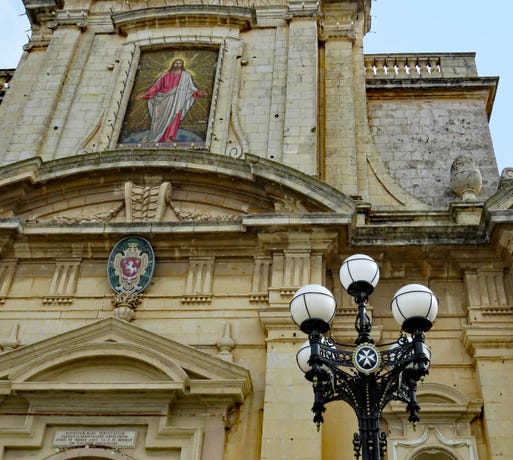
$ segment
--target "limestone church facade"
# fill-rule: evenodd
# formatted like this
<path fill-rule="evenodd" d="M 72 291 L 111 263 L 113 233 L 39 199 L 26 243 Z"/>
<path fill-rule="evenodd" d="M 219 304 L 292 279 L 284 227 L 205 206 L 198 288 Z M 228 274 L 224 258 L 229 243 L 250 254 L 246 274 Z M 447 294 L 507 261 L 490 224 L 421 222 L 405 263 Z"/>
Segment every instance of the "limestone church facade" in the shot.
<path fill-rule="evenodd" d="M 366 253 L 379 263 L 382 277 L 368 305 L 376 343 L 393 342 L 400 333 L 388 306 L 395 291 L 405 284 L 418 282 L 430 287 L 440 300 L 440 312 L 427 340 L 433 357 L 430 373 L 418 391 L 421 421 L 413 428 L 401 403 L 389 404 L 380 423 L 387 434 L 389 460 L 500 460 L 511 456 L 513 429 L 513 168 L 498 172 L 488 126 L 498 79 L 478 75 L 472 53 L 366 55 L 361 44 L 371 25 L 371 0 L 179 0 L 23 0 L 33 31 L 0 106 L 0 459 L 344 460 L 353 458 L 352 434 L 356 429 L 355 415 L 345 403 L 330 403 L 320 433 L 312 422 L 312 388 L 296 365 L 296 352 L 306 339 L 289 316 L 288 305 L 296 289 L 311 282 L 329 287 L 339 303 L 331 332 L 338 342 L 353 342 L 356 306 L 337 281 L 338 267 L 349 254 Z"/>

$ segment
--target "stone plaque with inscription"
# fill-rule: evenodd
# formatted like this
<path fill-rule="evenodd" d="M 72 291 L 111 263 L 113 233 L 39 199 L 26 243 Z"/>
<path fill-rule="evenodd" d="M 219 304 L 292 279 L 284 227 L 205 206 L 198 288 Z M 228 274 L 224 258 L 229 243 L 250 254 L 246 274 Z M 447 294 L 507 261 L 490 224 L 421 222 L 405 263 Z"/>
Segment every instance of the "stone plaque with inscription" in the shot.
<path fill-rule="evenodd" d="M 53 445 L 57 447 L 97 446 L 103 446 L 123 448 L 128 448 L 135 447 L 136 437 L 136 431 L 106 430 L 60 430 L 55 433 Z"/>

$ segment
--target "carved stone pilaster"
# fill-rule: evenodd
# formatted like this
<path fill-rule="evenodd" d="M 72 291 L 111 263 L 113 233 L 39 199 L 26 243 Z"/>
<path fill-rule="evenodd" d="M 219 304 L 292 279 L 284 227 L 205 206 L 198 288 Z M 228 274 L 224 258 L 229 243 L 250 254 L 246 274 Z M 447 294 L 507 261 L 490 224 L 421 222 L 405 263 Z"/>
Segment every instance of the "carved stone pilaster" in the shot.
<path fill-rule="evenodd" d="M 504 273 L 502 269 L 482 269 L 465 271 L 465 282 L 469 305 L 468 314 L 468 320 L 469 324 L 479 323 L 513 321 L 513 305 L 508 304 L 505 286 Z"/>
<path fill-rule="evenodd" d="M 184 294 L 182 298 L 182 303 L 210 303 L 212 296 L 212 286 L 214 271 L 215 257 L 206 257 L 204 258 L 191 258 L 189 262 L 189 268 L 187 276 Z"/>
<path fill-rule="evenodd" d="M 310 251 L 298 250 L 288 250 L 284 252 L 284 260 L 283 283 L 281 289 L 281 295 L 288 297 L 292 295 L 299 287 L 310 283 Z"/>
<path fill-rule="evenodd" d="M 76 259 L 71 259 L 69 260 L 62 260 L 56 261 L 56 265 L 48 293 L 43 299 L 43 303 L 48 304 L 68 304 L 72 303 L 76 288 L 78 277 L 78 272 L 81 261 Z"/>
<path fill-rule="evenodd" d="M 268 291 L 270 279 L 270 275 L 272 260 L 270 257 L 261 257 L 257 256 L 254 260 L 254 267 L 252 283 L 252 290 L 250 294 L 250 302 L 255 303 L 268 303 L 269 299 L 269 295 Z"/>

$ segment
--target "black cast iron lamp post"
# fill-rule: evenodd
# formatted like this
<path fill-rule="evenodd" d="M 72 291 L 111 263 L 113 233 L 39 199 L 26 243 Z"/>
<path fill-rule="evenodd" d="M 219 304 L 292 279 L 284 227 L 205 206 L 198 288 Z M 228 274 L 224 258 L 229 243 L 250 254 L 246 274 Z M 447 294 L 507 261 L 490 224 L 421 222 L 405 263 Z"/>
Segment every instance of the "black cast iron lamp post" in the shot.
<path fill-rule="evenodd" d="M 354 345 L 337 344 L 334 339 L 326 336 L 336 312 L 336 300 L 329 290 L 319 285 L 308 285 L 301 288 L 295 293 L 290 303 L 290 310 L 293 320 L 308 337 L 308 341 L 302 346 L 297 355 L 298 365 L 313 386 L 314 402 L 312 409 L 314 416 L 313 420 L 319 428 L 322 422 L 326 403 L 337 400 L 345 400 L 354 410 L 358 419 L 359 433 L 355 433 L 353 443 L 355 457 L 365 460 L 383 460 L 386 452 L 386 434 L 380 431 L 380 416 L 388 401 L 397 400 L 405 402 L 410 422 L 415 423 L 419 420 L 419 406 L 416 398 L 417 382 L 429 373 L 430 353 L 425 343 L 425 332 L 431 328 L 438 311 L 438 300 L 431 290 L 420 284 L 410 284 L 398 290 L 391 303 L 392 314 L 400 325 L 403 332 L 395 343 L 376 345 L 371 336 L 372 324 L 366 310 L 368 298 L 379 281 L 379 267 L 373 259 L 365 255 L 357 254 L 346 259 L 340 269 L 340 281 L 348 293 L 355 299 L 358 309 L 355 321 L 357 336 Z"/>

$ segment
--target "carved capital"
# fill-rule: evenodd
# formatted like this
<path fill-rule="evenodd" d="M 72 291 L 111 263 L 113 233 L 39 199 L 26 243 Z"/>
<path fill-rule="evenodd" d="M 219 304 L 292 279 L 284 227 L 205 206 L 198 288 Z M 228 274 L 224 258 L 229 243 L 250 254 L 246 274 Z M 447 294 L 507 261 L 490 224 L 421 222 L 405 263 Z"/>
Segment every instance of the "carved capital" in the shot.
<path fill-rule="evenodd" d="M 312 16 L 318 13 L 320 1 L 316 0 L 288 0 L 288 7 L 289 13 L 293 16 L 299 17 L 304 16 Z"/>
<path fill-rule="evenodd" d="M 357 35 L 354 27 L 354 23 L 352 19 L 346 15 L 326 14 L 323 18 L 319 20 L 319 37 L 322 41 L 326 41 L 330 39 L 344 39 L 354 41 Z"/>
<path fill-rule="evenodd" d="M 85 30 L 88 26 L 87 15 L 89 10 L 59 10 L 54 15 L 54 19 L 47 21 L 47 27 L 52 30 L 61 27 L 78 27 L 81 31 Z"/>

